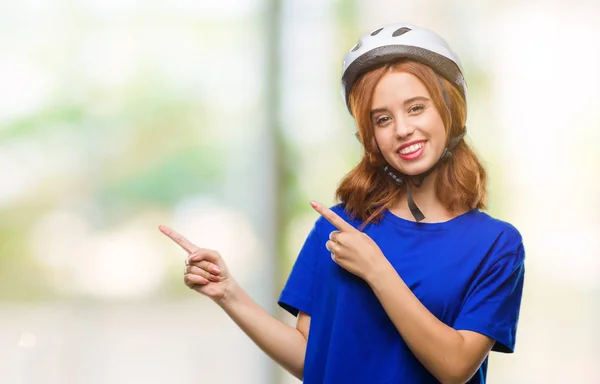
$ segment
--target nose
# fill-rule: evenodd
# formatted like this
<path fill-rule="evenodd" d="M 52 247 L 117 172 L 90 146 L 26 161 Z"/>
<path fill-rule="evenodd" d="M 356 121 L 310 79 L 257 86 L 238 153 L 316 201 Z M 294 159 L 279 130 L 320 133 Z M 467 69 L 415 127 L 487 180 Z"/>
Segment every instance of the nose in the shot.
<path fill-rule="evenodd" d="M 415 129 L 414 125 L 407 121 L 402 119 L 396 119 L 395 133 L 396 137 L 400 139 L 404 139 L 408 137 L 414 133 Z"/>

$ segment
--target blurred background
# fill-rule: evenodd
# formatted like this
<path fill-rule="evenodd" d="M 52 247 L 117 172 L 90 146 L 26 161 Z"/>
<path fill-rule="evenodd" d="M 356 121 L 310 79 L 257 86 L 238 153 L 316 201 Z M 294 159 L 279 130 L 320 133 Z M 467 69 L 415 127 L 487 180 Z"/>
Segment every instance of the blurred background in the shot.
<path fill-rule="evenodd" d="M 265 309 L 289 323 L 295 321 L 274 304 L 300 247 L 317 216 L 308 203 L 312 198 L 331 205 L 338 181 L 358 162 L 362 150 L 353 135 L 355 127 L 342 102 L 339 85 L 342 56 L 362 34 L 384 23 L 406 21 L 433 29 L 446 38 L 462 60 L 469 88 L 468 140 L 484 161 L 490 176 L 490 213 L 513 224 L 522 232 L 528 253 L 526 285 L 515 355 L 491 355 L 489 383 L 600 383 L 600 178 L 600 2 L 582 0 L 524 1 L 246 0 L 0 0 L 0 384 L 227 383 L 298 383 L 264 356 L 213 303 L 182 285 L 184 252 L 156 230 L 159 224 L 171 225 L 197 244 L 220 251 L 236 278 Z"/>

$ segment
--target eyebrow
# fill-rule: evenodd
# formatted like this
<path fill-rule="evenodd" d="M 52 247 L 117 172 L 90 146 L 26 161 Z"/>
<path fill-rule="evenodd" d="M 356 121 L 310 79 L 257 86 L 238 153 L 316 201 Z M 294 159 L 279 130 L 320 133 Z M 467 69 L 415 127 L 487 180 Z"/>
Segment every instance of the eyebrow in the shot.
<path fill-rule="evenodd" d="M 416 96 L 405 100 L 403 103 L 405 107 L 412 103 L 416 101 L 421 101 L 425 102 L 430 101 L 430 99 L 424 96 Z M 377 108 L 370 111 L 370 116 L 372 116 L 377 113 L 381 112 L 385 112 L 388 108 Z"/>

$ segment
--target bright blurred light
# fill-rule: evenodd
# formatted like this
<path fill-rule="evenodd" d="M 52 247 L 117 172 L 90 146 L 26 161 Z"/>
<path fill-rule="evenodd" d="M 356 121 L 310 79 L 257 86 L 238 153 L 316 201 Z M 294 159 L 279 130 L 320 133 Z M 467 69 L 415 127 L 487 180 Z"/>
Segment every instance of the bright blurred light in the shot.
<path fill-rule="evenodd" d="M 502 137 L 504 144 L 503 165 L 509 192 L 517 198 L 507 203 L 513 211 L 514 222 L 524 235 L 533 268 L 544 272 L 548 281 L 563 281 L 574 286 L 587 289 L 597 287 L 600 271 L 597 256 L 600 252 L 600 245 L 594 234 L 598 232 L 598 223 L 594 215 L 590 215 L 589 208 L 593 206 L 594 190 L 598 190 L 598 177 L 594 170 L 598 163 L 597 148 L 600 131 L 594 127 L 600 120 L 599 106 L 600 91 L 596 84 L 600 83 L 600 50 L 591 48 L 589 37 L 600 35 L 598 23 L 583 10 L 566 6 L 557 6 L 540 14 L 538 7 L 520 4 L 507 11 L 492 30 L 495 50 L 493 64 L 494 83 L 492 88 L 497 92 L 495 116 L 499 119 L 497 126 L 503 128 Z"/>
<path fill-rule="evenodd" d="M 184 200 L 175 208 L 173 228 L 199 247 L 211 249 L 218 251 L 236 279 L 241 280 L 252 279 L 259 272 L 258 267 L 261 263 L 261 249 L 249 220 L 240 212 L 203 198 L 199 197 Z"/>
<path fill-rule="evenodd" d="M 33 113 L 41 108 L 48 100 L 53 90 L 53 86 L 50 75 L 45 71 L 34 61 L 26 57 L 15 54 L 3 55 L 0 61 L 0 99 L 0 122 L 8 120 Z"/>
<path fill-rule="evenodd" d="M 135 224 L 114 227 L 105 232 L 94 232 L 89 223 L 82 217 L 71 212 L 58 211 L 47 214 L 32 230 L 31 235 L 32 251 L 42 265 L 46 265 L 56 288 L 66 293 L 109 298 L 126 298 L 144 296 L 156 290 L 166 273 L 165 260 L 157 244 L 157 237 L 154 231 Z"/>
<path fill-rule="evenodd" d="M 16 201 L 22 199 L 30 198 L 30 193 L 44 181 L 51 176 L 59 176 L 82 171 L 90 163 L 81 161 L 82 156 L 86 153 L 86 148 L 80 145 L 74 145 L 72 135 L 65 131 L 63 125 L 49 124 L 45 127 L 50 131 L 38 134 L 35 139 L 25 139 L 8 141 L 5 145 L 0 146 L 0 206 L 7 206 Z M 119 148 L 123 145 L 118 143 L 111 148 Z M 45 193 L 50 193 L 52 189 L 45 189 Z M 60 188 L 59 184 L 52 187 Z M 125 142 L 125 134 L 122 141 Z"/>
<path fill-rule="evenodd" d="M 13 141 L 6 145 L 0 147 L 0 206 L 5 205 L 9 205 L 12 201 L 33 190 L 44 174 L 44 170 L 48 162 L 44 161 L 44 154 L 33 150 L 36 146 L 34 142 L 22 140 L 23 141 Z"/>
<path fill-rule="evenodd" d="M 85 7 L 88 12 L 98 15 L 108 15 L 113 16 L 136 12 L 145 9 L 151 9 L 155 11 L 172 12 L 210 17 L 210 19 L 245 15 L 249 12 L 255 10 L 256 6 L 257 0 L 232 0 L 210 1 L 182 0 L 172 0 L 168 2 L 149 2 L 141 0 L 131 0 L 127 1 L 117 0 L 83 0 L 81 2 Z"/>
<path fill-rule="evenodd" d="M 21 336 L 18 343 L 19 347 L 27 348 L 31 348 L 35 347 L 37 343 L 37 339 L 35 335 L 32 333 L 28 332 L 24 332 Z"/>
<path fill-rule="evenodd" d="M 133 80 L 134 76 L 140 67 L 137 52 L 137 48 L 141 45 L 129 30 L 116 30 L 106 29 L 90 34 L 87 38 L 86 44 L 82 48 L 80 67 L 82 71 L 82 76 L 93 84 L 101 88 L 119 86 L 124 85 Z"/>

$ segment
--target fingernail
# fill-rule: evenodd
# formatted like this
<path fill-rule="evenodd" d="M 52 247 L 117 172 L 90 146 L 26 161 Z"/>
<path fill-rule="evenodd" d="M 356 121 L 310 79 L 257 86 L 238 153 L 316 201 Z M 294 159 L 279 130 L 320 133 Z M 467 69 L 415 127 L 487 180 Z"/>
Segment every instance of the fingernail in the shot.
<path fill-rule="evenodd" d="M 213 272 L 218 274 L 219 272 L 220 274 L 220 270 L 219 268 L 215 266 L 216 267 L 212 267 L 211 270 Z"/>
<path fill-rule="evenodd" d="M 317 203 L 315 201 L 311 201 L 310 204 L 313 208 L 317 208 Z"/>

